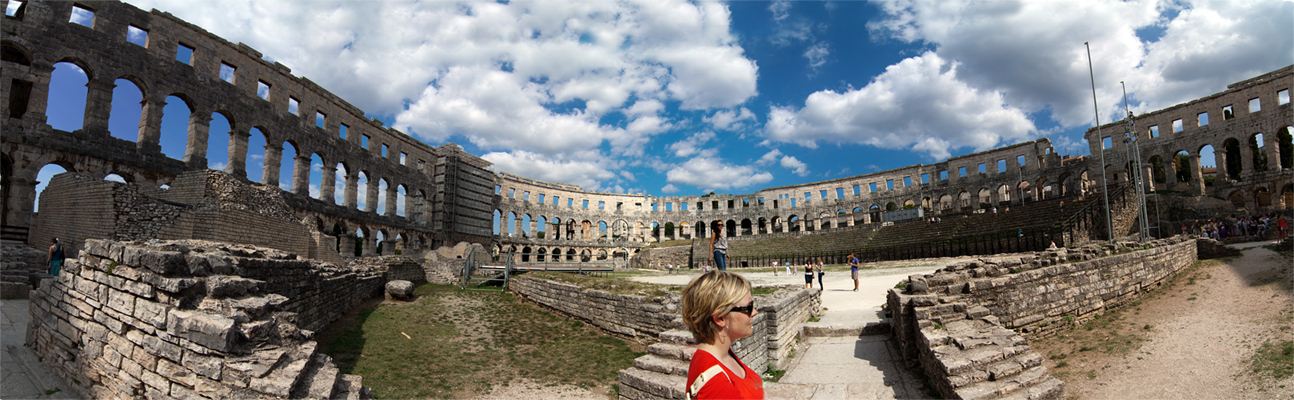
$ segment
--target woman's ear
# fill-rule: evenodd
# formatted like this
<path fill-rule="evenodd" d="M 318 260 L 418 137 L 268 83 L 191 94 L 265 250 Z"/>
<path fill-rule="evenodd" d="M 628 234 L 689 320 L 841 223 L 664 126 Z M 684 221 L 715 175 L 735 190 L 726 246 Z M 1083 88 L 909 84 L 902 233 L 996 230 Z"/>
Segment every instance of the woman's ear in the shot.
<path fill-rule="evenodd" d="M 724 328 L 726 324 L 726 319 L 723 318 L 716 315 L 712 315 L 712 319 L 715 324 L 719 327 Z"/>

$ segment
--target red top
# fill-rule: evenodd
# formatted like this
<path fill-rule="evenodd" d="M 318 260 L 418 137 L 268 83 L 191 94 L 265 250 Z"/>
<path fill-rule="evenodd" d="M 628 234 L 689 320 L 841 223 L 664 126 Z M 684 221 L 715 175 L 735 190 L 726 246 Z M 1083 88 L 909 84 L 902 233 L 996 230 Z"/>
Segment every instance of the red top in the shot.
<path fill-rule="evenodd" d="M 721 363 L 717 358 L 707 351 L 697 349 L 693 356 L 690 365 L 685 389 L 690 394 L 696 394 L 688 397 L 698 399 L 764 399 L 764 393 L 761 375 L 752 370 L 733 354 L 730 349 L 729 354 L 733 356 L 745 371 L 745 378 L 740 378 Z M 691 389 L 693 384 L 703 373 L 716 365 L 722 369 L 723 373 L 712 376 L 695 393 Z"/>

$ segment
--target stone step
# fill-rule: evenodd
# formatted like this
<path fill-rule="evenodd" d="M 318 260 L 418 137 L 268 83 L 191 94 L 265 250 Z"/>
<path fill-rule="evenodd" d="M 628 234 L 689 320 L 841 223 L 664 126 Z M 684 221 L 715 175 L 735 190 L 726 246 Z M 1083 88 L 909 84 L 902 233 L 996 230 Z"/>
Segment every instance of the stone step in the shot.
<path fill-rule="evenodd" d="M 333 399 L 346 400 L 362 400 L 373 399 L 370 389 L 362 385 L 362 377 L 355 375 L 343 374 L 338 380 L 334 392 Z"/>
<path fill-rule="evenodd" d="M 949 380 L 954 388 L 967 386 L 982 381 L 994 381 L 1007 380 L 1031 368 L 1042 365 L 1043 357 L 1035 352 L 1025 352 L 1012 357 L 992 363 L 965 373 L 949 376 Z"/>
<path fill-rule="evenodd" d="M 659 338 L 662 342 L 678 344 L 697 344 L 691 332 L 687 330 L 674 329 L 659 333 Z"/>
<path fill-rule="evenodd" d="M 1037 366 L 1026 370 L 1019 374 L 1004 380 L 990 380 L 982 381 L 957 389 L 957 393 L 965 400 L 976 400 L 999 399 L 1020 391 L 1026 391 L 1035 386 L 1039 386 L 1049 379 L 1055 379 L 1048 374 L 1045 367 Z"/>
<path fill-rule="evenodd" d="M 1019 390 L 1009 393 L 999 399 L 1001 400 L 1058 400 L 1063 398 L 1064 392 L 1064 383 L 1058 379 L 1049 375 L 1041 382 L 1029 387 L 1025 390 Z"/>
<path fill-rule="evenodd" d="M 633 366 L 640 369 L 657 372 L 665 374 L 682 376 L 686 377 L 687 375 L 690 363 L 677 359 L 660 357 L 652 354 L 648 354 L 637 358 L 633 362 Z"/>
<path fill-rule="evenodd" d="M 931 349 L 935 356 L 943 366 L 948 376 L 962 375 L 996 362 L 1014 357 L 1018 354 L 1027 352 L 1031 349 L 1026 345 L 1019 346 L 1001 346 L 981 347 L 963 351 L 953 346 L 941 346 Z"/>
<path fill-rule="evenodd" d="M 653 354 L 666 359 L 672 359 L 690 362 L 692 356 L 696 350 L 692 345 L 682 345 L 673 343 L 659 342 L 648 346 L 648 353 Z"/>
<path fill-rule="evenodd" d="M 621 385 L 621 395 L 628 398 L 635 399 L 686 399 L 684 388 L 687 380 L 686 376 L 669 375 L 637 368 L 630 368 L 619 371 L 619 381 Z M 626 394 L 635 394 L 631 397 Z"/>
<path fill-rule="evenodd" d="M 275 368 L 263 377 L 252 378 L 249 385 L 250 389 L 281 397 L 289 397 L 293 388 L 298 386 L 301 382 L 307 367 L 316 354 L 318 343 L 311 341 L 291 349 L 283 355 L 279 362 L 275 364 Z"/>
<path fill-rule="evenodd" d="M 337 381 L 340 376 L 340 371 L 332 362 L 331 357 L 319 352 L 305 371 L 299 385 L 293 391 L 292 399 L 328 399 L 333 396 Z"/>

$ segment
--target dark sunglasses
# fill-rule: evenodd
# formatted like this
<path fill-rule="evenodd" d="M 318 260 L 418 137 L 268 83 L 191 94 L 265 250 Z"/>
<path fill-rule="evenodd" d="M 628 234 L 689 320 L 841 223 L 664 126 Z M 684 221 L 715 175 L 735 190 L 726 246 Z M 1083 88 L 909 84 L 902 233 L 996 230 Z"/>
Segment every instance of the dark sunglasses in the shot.
<path fill-rule="evenodd" d="M 745 306 L 736 306 L 731 309 L 731 312 L 739 312 L 751 316 L 755 309 L 755 305 L 752 299 L 752 302 Z"/>

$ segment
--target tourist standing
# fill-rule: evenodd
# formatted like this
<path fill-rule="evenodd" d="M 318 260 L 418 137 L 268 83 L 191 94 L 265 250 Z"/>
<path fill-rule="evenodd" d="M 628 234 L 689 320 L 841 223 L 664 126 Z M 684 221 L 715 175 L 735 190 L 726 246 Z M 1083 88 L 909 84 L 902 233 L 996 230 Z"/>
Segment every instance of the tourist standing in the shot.
<path fill-rule="evenodd" d="M 758 313 L 754 307 L 750 282 L 739 275 L 721 270 L 701 275 L 691 281 L 682 292 L 682 318 L 698 343 L 690 362 L 685 385 L 686 394 L 689 399 L 764 399 L 762 376 L 743 363 L 731 349 L 733 342 L 753 334 L 753 319 Z"/>
<path fill-rule="evenodd" d="M 820 257 L 816 260 L 818 261 L 817 266 L 817 273 L 818 285 L 820 290 L 825 290 L 825 286 L 823 284 L 823 277 L 825 273 L 824 268 L 824 263 Z"/>
<path fill-rule="evenodd" d="M 726 270 L 729 259 L 728 252 L 728 244 L 723 234 L 723 224 L 717 222 L 711 225 L 713 234 L 710 242 L 711 258 L 711 262 L 715 264 L 718 270 Z"/>
<path fill-rule="evenodd" d="M 813 286 L 813 282 L 814 274 L 812 265 L 808 261 L 804 265 L 805 288 L 810 290 Z"/>
<path fill-rule="evenodd" d="M 857 257 L 852 253 L 848 257 L 848 262 L 851 268 L 851 277 L 854 283 L 854 287 L 853 291 L 857 292 L 859 288 L 859 261 Z"/>
<path fill-rule="evenodd" d="M 49 249 L 47 255 L 47 263 L 49 267 L 49 274 L 54 276 L 58 275 L 63 263 L 65 259 L 65 253 L 58 238 L 52 238 L 52 244 Z"/>

